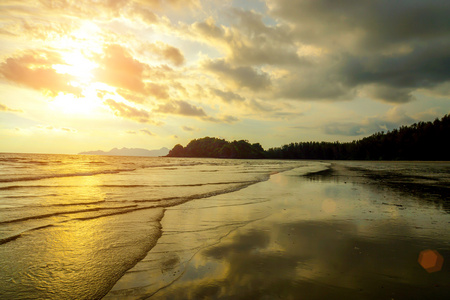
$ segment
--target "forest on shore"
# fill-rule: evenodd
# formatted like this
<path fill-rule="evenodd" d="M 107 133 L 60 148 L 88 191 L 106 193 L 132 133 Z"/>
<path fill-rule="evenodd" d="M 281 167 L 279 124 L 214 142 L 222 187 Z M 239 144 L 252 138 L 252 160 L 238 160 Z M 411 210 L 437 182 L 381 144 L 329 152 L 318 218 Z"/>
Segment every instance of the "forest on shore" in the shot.
<path fill-rule="evenodd" d="M 440 119 L 436 119 L 432 122 L 420 122 L 389 131 L 376 133 L 362 139 L 344 143 L 336 142 L 297 142 L 266 150 L 258 143 L 251 144 L 246 140 L 235 141 L 229 142 L 223 139 L 208 137 L 193 140 L 185 147 L 178 144 L 171 150 L 167 156 L 172 157 L 199 157 L 222 158 L 261 159 L 263 158 L 274 159 L 312 159 L 349 160 L 450 160 L 450 146 L 448 141 L 450 137 L 450 116 L 446 115 Z"/>

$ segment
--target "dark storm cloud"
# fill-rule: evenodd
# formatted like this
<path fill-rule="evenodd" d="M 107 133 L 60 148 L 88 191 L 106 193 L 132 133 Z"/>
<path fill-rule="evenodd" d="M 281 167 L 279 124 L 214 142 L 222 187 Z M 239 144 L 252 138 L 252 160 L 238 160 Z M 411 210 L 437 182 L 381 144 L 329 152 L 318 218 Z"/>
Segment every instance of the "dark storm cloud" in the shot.
<path fill-rule="evenodd" d="M 447 1 L 422 1 L 412 0 L 390 1 L 364 1 L 344 0 L 340 1 L 322 0 L 269 1 L 270 14 L 289 23 L 292 31 L 290 36 L 299 43 L 326 50 L 311 67 L 291 68 L 290 74 L 278 82 L 278 96 L 294 99 L 322 99 L 335 100 L 352 98 L 357 91 L 363 91 L 370 97 L 388 102 L 401 103 L 413 100 L 412 93 L 418 89 L 431 89 L 450 80 L 450 71 L 450 6 Z"/>
<path fill-rule="evenodd" d="M 358 40 L 359 46 L 379 48 L 402 42 L 414 42 L 448 36 L 450 25 L 450 7 L 446 0 L 400 0 L 396 1 L 384 0 L 342 0 L 338 1 L 332 0 L 270 0 L 272 14 L 295 24 L 295 30 L 299 39 L 315 44 L 326 44 L 333 43 L 345 37 L 352 37 Z"/>
<path fill-rule="evenodd" d="M 335 100 L 351 98 L 358 91 L 363 90 L 372 98 L 395 103 L 404 103 L 412 100 L 412 92 L 420 88 L 432 88 L 450 80 L 450 40 L 426 44 L 417 47 L 408 53 L 386 54 L 372 54 L 358 55 L 346 53 L 331 55 L 318 62 L 311 68 L 301 68 L 291 71 L 283 80 L 279 82 L 280 86 L 278 90 L 280 96 L 293 99 L 326 99 Z"/>

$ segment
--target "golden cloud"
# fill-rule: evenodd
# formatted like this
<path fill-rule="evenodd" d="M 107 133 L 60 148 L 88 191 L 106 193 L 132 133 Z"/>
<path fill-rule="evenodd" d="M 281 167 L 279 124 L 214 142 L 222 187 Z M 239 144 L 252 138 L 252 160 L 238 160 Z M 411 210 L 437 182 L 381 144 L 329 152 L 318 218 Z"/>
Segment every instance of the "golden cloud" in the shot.
<path fill-rule="evenodd" d="M 164 43 L 160 42 L 155 42 L 157 43 L 149 44 L 146 46 L 146 50 L 154 54 L 159 58 L 170 62 L 174 65 L 176 66 L 180 66 L 185 63 L 185 59 L 182 53 L 179 49 Z"/>
<path fill-rule="evenodd" d="M 103 102 L 113 111 L 116 116 L 131 120 L 136 121 L 140 123 L 147 123 L 151 124 L 160 125 L 160 123 L 151 119 L 151 114 L 147 111 L 143 109 L 139 109 L 128 105 L 124 103 L 115 101 L 111 99 L 108 99 Z"/>
<path fill-rule="evenodd" d="M 81 96 L 81 89 L 70 85 L 70 82 L 75 78 L 71 75 L 67 74 L 59 74 L 51 67 L 56 64 L 64 64 L 64 62 L 59 54 L 50 51 L 42 50 L 40 51 L 28 51 L 20 56 L 7 58 L 6 61 L 0 64 L 0 73 L 3 78 L 11 82 L 18 84 L 37 90 L 41 91 L 51 96 L 56 96 L 60 92 L 73 94 L 77 96 Z"/>
<path fill-rule="evenodd" d="M 145 85 L 143 82 L 143 71 L 148 66 L 136 60 L 130 55 L 126 49 L 119 45 L 108 45 L 104 51 L 104 55 L 97 58 L 97 61 L 100 67 L 93 71 L 95 79 L 101 82 L 103 82 L 111 86 L 127 89 L 131 91 L 137 92 L 142 94 L 146 94 Z"/>
<path fill-rule="evenodd" d="M 159 106 L 158 108 L 154 110 L 156 112 L 168 114 L 175 114 L 187 116 L 206 117 L 206 114 L 202 108 L 199 108 L 185 101 L 177 100 L 179 101 L 172 101 Z"/>

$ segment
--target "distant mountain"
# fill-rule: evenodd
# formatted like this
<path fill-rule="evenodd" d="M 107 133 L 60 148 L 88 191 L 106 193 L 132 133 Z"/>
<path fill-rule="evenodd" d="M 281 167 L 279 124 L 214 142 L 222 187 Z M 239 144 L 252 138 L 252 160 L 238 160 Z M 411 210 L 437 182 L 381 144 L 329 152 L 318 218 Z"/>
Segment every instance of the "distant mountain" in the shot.
<path fill-rule="evenodd" d="M 139 148 L 124 148 L 126 147 L 119 149 L 118 148 L 114 148 L 111 150 L 106 152 L 101 150 L 93 151 L 80 152 L 79 154 L 86 155 L 100 155 L 121 156 L 150 156 L 152 157 L 165 156 L 169 153 L 169 149 L 165 147 L 161 148 L 157 150 L 150 150 Z"/>

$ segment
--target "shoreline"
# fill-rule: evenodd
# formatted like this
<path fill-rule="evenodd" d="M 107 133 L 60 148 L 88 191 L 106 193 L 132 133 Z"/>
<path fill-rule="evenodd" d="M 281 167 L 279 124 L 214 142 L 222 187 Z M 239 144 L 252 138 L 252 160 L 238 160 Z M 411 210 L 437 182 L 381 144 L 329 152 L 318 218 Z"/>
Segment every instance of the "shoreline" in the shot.
<path fill-rule="evenodd" d="M 279 296 L 287 298 L 308 294 L 312 299 L 332 296 L 350 299 L 373 299 L 398 295 L 410 296 L 426 292 L 428 296 L 433 295 L 437 298 L 450 295 L 450 275 L 448 267 L 430 277 L 417 263 L 417 254 L 425 247 L 437 249 L 445 257 L 450 257 L 450 248 L 446 224 L 450 223 L 448 210 L 438 210 L 430 201 L 420 201 L 420 197 L 410 198 L 414 194 L 407 190 L 408 197 L 388 185 L 374 180 L 359 170 L 354 170 L 333 162 L 330 171 L 303 176 L 291 175 L 287 172 L 274 175 L 268 180 L 232 193 L 192 201 L 167 209 L 161 224 L 163 233 L 156 245 L 141 262 L 127 272 L 116 284 L 104 299 L 134 299 L 152 296 L 152 299 L 184 299 L 241 297 L 260 298 L 264 295 Z M 399 275 L 405 272 L 409 274 L 407 280 Z M 386 261 L 380 261 L 380 253 L 384 253 Z M 357 267 L 348 269 L 350 265 L 356 263 Z M 380 292 L 380 284 L 386 288 Z M 442 288 L 433 288 L 437 284 Z"/>

